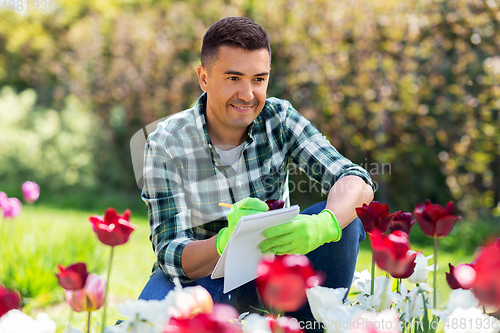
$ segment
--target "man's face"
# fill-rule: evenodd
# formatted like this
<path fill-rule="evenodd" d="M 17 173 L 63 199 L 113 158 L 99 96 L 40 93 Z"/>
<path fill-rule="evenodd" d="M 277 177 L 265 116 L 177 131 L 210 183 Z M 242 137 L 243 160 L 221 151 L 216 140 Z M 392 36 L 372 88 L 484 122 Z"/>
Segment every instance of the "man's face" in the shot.
<path fill-rule="evenodd" d="M 249 51 L 236 47 L 220 46 L 218 53 L 218 57 L 206 68 L 201 65 L 197 68 L 201 89 L 207 93 L 207 119 L 210 134 L 210 129 L 217 131 L 219 136 L 225 133 L 241 133 L 246 132 L 247 127 L 254 121 L 264 107 L 270 69 L 270 62 L 268 50 L 264 49 Z"/>

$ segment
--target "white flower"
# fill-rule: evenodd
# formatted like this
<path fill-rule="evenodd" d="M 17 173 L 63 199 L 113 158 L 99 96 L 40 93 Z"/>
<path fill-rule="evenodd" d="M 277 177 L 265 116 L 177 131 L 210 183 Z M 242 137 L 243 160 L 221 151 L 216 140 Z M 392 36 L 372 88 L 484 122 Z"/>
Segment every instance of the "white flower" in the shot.
<path fill-rule="evenodd" d="M 112 333 L 131 332 L 139 332 L 152 333 L 161 332 L 165 324 L 169 319 L 168 312 L 167 314 L 168 301 L 165 299 L 161 301 L 155 300 L 144 301 L 146 300 L 138 300 L 134 301 L 130 300 L 126 300 L 124 303 L 118 304 L 117 309 L 123 315 L 128 318 L 119 326 L 113 326 L 108 328 Z"/>
<path fill-rule="evenodd" d="M 328 309 L 320 308 L 319 311 L 320 315 L 323 320 L 322 322 L 327 333 L 349 333 L 351 328 L 355 323 L 355 317 L 360 311 L 359 307 L 341 305 L 343 306 L 332 307 Z"/>
<path fill-rule="evenodd" d="M 444 323 L 444 333 L 496 333 L 500 327 L 500 323 L 498 319 L 485 314 L 478 308 L 473 308 L 465 309 L 457 307 L 451 314 Z"/>
<path fill-rule="evenodd" d="M 347 292 L 347 288 L 336 288 L 336 289 L 318 286 L 316 286 L 306 290 L 308 301 L 314 318 L 318 321 L 322 322 L 319 309 L 324 309 L 326 310 L 333 307 L 343 306 L 343 298 Z"/>
<path fill-rule="evenodd" d="M 379 313 L 369 312 L 363 312 L 359 314 L 355 319 L 355 323 L 353 327 L 350 332 L 361 333 L 369 333 L 373 332 L 382 333 L 401 333 L 400 329 L 398 313 L 392 309 L 387 309 Z"/>
<path fill-rule="evenodd" d="M 264 317 L 254 313 L 245 317 L 242 321 L 242 327 L 244 332 L 247 333 L 272 333 L 269 323 L 269 321 Z"/>
<path fill-rule="evenodd" d="M 18 310 L 11 310 L 0 318 L 0 332 L 5 333 L 55 333 L 56 329 L 56 323 L 50 319 L 46 313 L 40 313 L 36 316 L 36 320 L 30 317 L 22 312 Z"/>
<path fill-rule="evenodd" d="M 121 325 L 108 328 L 110 332 L 115 333 L 130 332 L 153 333 L 162 333 L 165 325 L 169 322 L 170 317 L 181 318 L 188 318 L 202 312 L 207 313 L 211 312 L 213 308 L 213 302 L 209 293 L 202 286 L 189 287 L 183 288 L 177 277 L 174 281 L 175 287 L 166 296 L 163 300 L 149 300 L 151 301 L 139 300 L 135 301 L 127 300 L 123 303 L 117 306 L 118 311 L 128 319 L 121 323 Z"/>
<path fill-rule="evenodd" d="M 379 277 L 375 277 L 374 286 L 374 295 L 378 295 L 381 298 L 383 298 L 385 293 L 391 292 L 391 284 L 388 278 L 384 276 Z M 368 280 L 365 273 L 365 276 L 357 281 L 357 286 L 362 294 L 369 295 L 371 294 L 371 275 Z"/>
<path fill-rule="evenodd" d="M 424 301 L 422 295 L 422 293 L 425 297 L 426 305 L 430 309 L 432 290 L 427 284 L 423 283 L 418 286 L 414 288 L 409 291 L 402 283 L 400 289 L 401 296 L 396 303 L 394 309 L 398 310 L 399 308 L 404 315 L 402 319 L 407 322 L 411 322 L 411 319 L 421 317 L 424 313 Z"/>
<path fill-rule="evenodd" d="M 373 311 L 377 310 L 379 305 L 381 304 L 382 300 L 378 295 L 373 295 L 367 296 L 363 294 L 358 294 L 356 298 L 356 299 L 360 304 L 355 306 L 357 306 L 363 310 Z"/>
<path fill-rule="evenodd" d="M 360 291 L 362 291 L 361 290 L 357 284 L 362 283 L 364 287 L 365 285 L 370 286 L 371 276 L 370 272 L 366 269 L 361 272 L 355 272 L 353 282 L 351 287 Z"/>
<path fill-rule="evenodd" d="M 407 280 L 412 283 L 424 283 L 426 280 L 430 271 L 434 271 L 434 264 L 429 266 L 428 265 L 428 261 L 434 256 L 432 255 L 426 257 L 421 253 L 409 250 L 410 253 L 416 253 L 417 255 L 415 259 L 416 266 L 415 264 L 414 272 Z M 436 263 L 436 271 L 440 268 Z"/>
<path fill-rule="evenodd" d="M 446 306 L 446 310 L 439 311 L 435 310 L 432 311 L 434 314 L 439 316 L 443 322 L 447 322 L 446 321 L 448 317 L 455 309 L 460 308 L 465 309 L 474 308 L 478 306 L 479 302 L 470 290 L 456 289 L 451 292 Z"/>

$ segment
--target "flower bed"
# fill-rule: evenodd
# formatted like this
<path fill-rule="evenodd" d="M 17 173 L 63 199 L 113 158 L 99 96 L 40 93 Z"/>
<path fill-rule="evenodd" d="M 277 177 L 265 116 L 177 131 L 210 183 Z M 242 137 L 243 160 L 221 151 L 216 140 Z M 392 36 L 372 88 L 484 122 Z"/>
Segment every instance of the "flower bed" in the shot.
<path fill-rule="evenodd" d="M 330 332 L 433 332 L 441 330 L 445 332 L 499 332 L 498 310 L 500 303 L 500 240 L 478 249 L 476 257 L 471 263 L 451 263 L 445 277 L 452 291 L 445 308 L 436 308 L 436 287 L 426 284 L 428 273 L 437 271 L 438 239 L 448 235 L 458 217 L 453 215 L 453 206 L 450 202 L 444 207 L 427 202 L 416 206 L 413 213 L 403 212 L 390 213 L 388 206 L 373 202 L 357 209 L 369 236 L 373 252 L 372 271 L 356 272 L 352 287 L 359 292 L 354 300 L 344 301 L 347 290 L 326 288 L 319 285 L 322 280 L 321 273 L 315 273 L 305 256 L 286 256 L 266 257 L 259 267 L 258 289 L 263 302 L 261 314 L 239 314 L 228 305 L 214 304 L 208 292 L 201 287 L 182 288 L 180 284 L 161 301 L 126 301 L 117 307 L 125 320 L 119 326 L 106 326 L 106 310 L 100 323 L 91 325 L 97 330 L 116 333 L 121 332 L 300 332 L 304 329 L 317 328 Z M 135 227 L 129 222 L 130 215 L 127 211 L 120 215 L 109 208 L 102 217 L 95 216 L 91 218 L 93 229 L 100 241 L 111 247 L 107 280 L 88 273 L 86 265 L 81 263 L 59 268 L 58 279 L 65 292 L 67 302 L 76 311 L 94 311 L 106 304 L 106 285 L 109 280 L 114 246 L 125 244 Z M 40 313 L 35 320 L 15 309 L 21 305 L 19 293 L 2 287 L 0 291 L 0 332 L 55 332 L 57 326 L 45 315 Z M 408 235 L 416 221 L 425 234 L 434 239 L 435 251 L 432 255 L 411 251 L 409 247 Z M 293 311 L 304 304 L 307 298 L 316 322 L 303 323 L 282 314 L 287 311 Z M 12 214 L 13 208 L 3 208 L 6 198 L 2 194 L 0 206 L 7 214 Z M 385 276 L 374 277 L 376 266 L 385 271 Z M 68 326 L 65 332 L 81 332 Z M 427 264 L 431 258 L 435 264 Z"/>

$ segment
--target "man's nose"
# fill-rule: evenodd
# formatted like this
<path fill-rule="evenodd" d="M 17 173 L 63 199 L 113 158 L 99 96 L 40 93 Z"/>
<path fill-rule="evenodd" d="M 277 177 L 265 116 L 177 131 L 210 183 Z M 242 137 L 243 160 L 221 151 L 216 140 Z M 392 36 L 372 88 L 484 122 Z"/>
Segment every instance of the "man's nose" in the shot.
<path fill-rule="evenodd" d="M 253 88 L 251 83 L 249 82 L 244 82 L 246 83 L 242 83 L 240 91 L 238 93 L 237 97 L 241 100 L 248 103 L 252 101 L 254 98 Z"/>

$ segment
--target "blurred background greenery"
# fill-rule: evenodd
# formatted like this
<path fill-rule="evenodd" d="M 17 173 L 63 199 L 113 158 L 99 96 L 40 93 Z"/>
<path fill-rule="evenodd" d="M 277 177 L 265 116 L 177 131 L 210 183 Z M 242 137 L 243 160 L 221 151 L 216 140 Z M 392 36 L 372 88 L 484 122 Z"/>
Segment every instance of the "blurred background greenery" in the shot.
<path fill-rule="evenodd" d="M 252 18 L 268 30 L 272 39 L 272 72 L 268 95 L 287 99 L 325 134 L 339 151 L 371 172 L 378 186 L 377 200 L 390 203 L 391 208 L 408 210 L 428 198 L 441 205 L 453 199 L 462 215 L 472 217 L 500 217 L 500 4 L 498 0 L 471 0 L 449 1 L 432 0 L 272 1 L 245 0 L 233 1 L 83 1 L 57 0 L 55 10 L 14 12 L 0 10 L 0 186 L 12 196 L 20 192 L 19 186 L 26 178 L 38 182 L 45 193 L 41 200 L 48 204 L 64 204 L 79 208 L 90 208 L 121 193 L 118 202 L 128 202 L 144 212 L 132 168 L 129 144 L 132 135 L 147 124 L 191 106 L 200 95 L 196 74 L 203 34 L 211 24 L 223 17 L 242 15 Z M 307 200 L 308 194 L 295 193 L 295 201 Z"/>
<path fill-rule="evenodd" d="M 130 138 L 149 123 L 192 106 L 201 94 L 196 75 L 203 35 L 213 23 L 226 16 L 247 16 L 260 24 L 271 34 L 272 68 L 268 95 L 290 100 L 294 107 L 320 129 L 340 152 L 369 171 L 379 187 L 374 199 L 389 204 L 392 210 L 412 211 L 414 206 L 428 199 L 442 205 L 451 200 L 464 218 L 448 237 L 440 241 L 440 246 L 450 253 L 459 249 L 470 256 L 486 237 L 500 235 L 500 40 L 500 0 L 317 0 L 313 1 L 257 0 L 216 1 L 130 0 L 54 0 L 56 11 L 34 11 L 32 0 L 30 9 L 17 12 L 0 9 L 0 190 L 11 196 L 21 197 L 21 184 L 28 179 L 41 185 L 40 210 L 27 211 L 27 220 L 37 218 L 49 226 L 51 215 L 64 220 L 62 211 L 77 210 L 81 220 L 92 214 L 102 214 L 109 205 L 120 211 L 130 207 L 138 219 L 142 237 L 147 238 L 147 216 L 134 175 L 130 153 Z M 153 258 L 149 242 L 142 238 L 140 251 L 130 251 L 130 257 L 147 267 L 133 289 L 118 288 L 130 297 L 136 297 L 147 277 Z M 292 201 L 304 207 L 320 198 L 319 192 L 292 191 Z M 411 241 L 424 248 L 432 243 L 415 226 Z M 84 252 L 61 258 L 54 250 L 55 260 L 86 258 Z M 103 264 L 97 259 L 90 268 L 101 272 Z M 303 176 L 294 174 L 291 180 L 297 184 Z M 88 252 L 101 251 L 89 242 Z M 45 239 L 51 239 L 51 232 L 45 232 Z M 68 235 L 67 244 L 75 244 Z M 127 268 L 137 276 L 137 269 Z"/>

